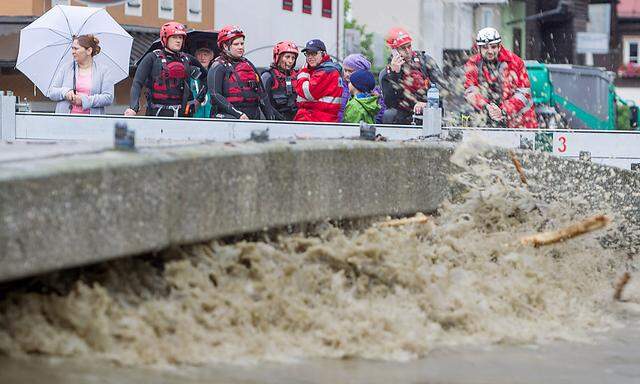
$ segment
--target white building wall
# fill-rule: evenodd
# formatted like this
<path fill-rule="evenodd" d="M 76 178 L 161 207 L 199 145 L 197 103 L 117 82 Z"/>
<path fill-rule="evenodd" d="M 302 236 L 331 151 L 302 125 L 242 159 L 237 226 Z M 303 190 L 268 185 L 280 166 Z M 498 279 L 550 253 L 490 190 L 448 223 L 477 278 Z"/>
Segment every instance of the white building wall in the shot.
<path fill-rule="evenodd" d="M 246 57 L 259 67 L 266 67 L 272 62 L 272 48 L 275 43 L 284 40 L 292 40 L 302 47 L 309 39 L 321 39 L 325 44 L 330 55 L 342 57 L 342 52 L 343 19 L 344 5 L 342 0 L 333 0 L 332 18 L 322 17 L 322 2 L 318 0 L 312 0 L 312 14 L 303 14 L 302 9 L 302 0 L 293 0 L 293 11 L 282 10 L 283 0 L 215 0 L 214 21 L 214 28 L 217 30 L 228 24 L 238 25 L 247 33 L 246 44 Z M 303 65 L 304 57 L 300 54 L 297 65 Z"/>
<path fill-rule="evenodd" d="M 374 52 L 374 65 L 378 66 L 382 66 L 386 64 L 385 57 L 385 45 L 384 41 L 387 33 L 392 27 L 403 27 L 411 34 L 414 39 L 414 43 L 415 49 L 424 49 L 420 35 L 421 31 L 420 12 L 421 0 L 402 0 L 398 1 L 378 0 L 351 0 L 351 15 L 358 23 L 366 26 L 366 31 L 373 33 L 373 41 L 372 48 Z"/>
<path fill-rule="evenodd" d="M 425 50 L 442 65 L 443 49 L 470 49 L 472 44 L 474 32 L 474 22 L 473 1 L 441 0 L 403 0 L 399 1 L 379 0 L 351 0 L 352 16 L 359 24 L 364 24 L 367 28 L 367 32 L 374 33 L 373 49 L 375 57 L 373 62 L 378 66 L 385 65 L 384 44 L 384 39 L 388 30 L 393 27 L 403 27 L 411 34 L 414 40 L 414 50 Z"/>
<path fill-rule="evenodd" d="M 640 88 L 638 87 L 616 87 L 616 92 L 622 99 L 632 101 L 637 105 L 640 105 Z"/>
<path fill-rule="evenodd" d="M 457 26 L 445 23 L 445 5 L 443 0 L 423 0 L 421 10 L 421 33 L 423 41 L 423 49 L 431 56 L 442 66 L 443 60 L 443 53 L 446 34 L 455 33 Z"/>
<path fill-rule="evenodd" d="M 445 49 L 449 49 L 468 50 L 472 48 L 473 40 L 475 35 L 474 16 L 473 5 L 465 3 L 445 3 L 444 16 L 445 23 L 444 44 Z"/>

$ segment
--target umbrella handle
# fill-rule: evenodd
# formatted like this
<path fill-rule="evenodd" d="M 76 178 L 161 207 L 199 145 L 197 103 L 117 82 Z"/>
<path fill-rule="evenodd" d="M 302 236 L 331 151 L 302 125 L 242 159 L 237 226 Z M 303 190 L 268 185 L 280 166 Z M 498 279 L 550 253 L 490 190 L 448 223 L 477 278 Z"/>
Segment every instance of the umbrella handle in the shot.
<path fill-rule="evenodd" d="M 76 89 L 76 63 L 74 59 L 73 64 L 73 81 L 72 79 L 73 85 L 73 89 L 72 89 L 75 96 L 77 94 Z M 69 108 L 70 112 L 73 108 L 73 103 L 70 102 Z"/>
<path fill-rule="evenodd" d="M 76 63 L 74 59 L 73 64 L 73 89 L 75 95 L 76 93 Z"/>

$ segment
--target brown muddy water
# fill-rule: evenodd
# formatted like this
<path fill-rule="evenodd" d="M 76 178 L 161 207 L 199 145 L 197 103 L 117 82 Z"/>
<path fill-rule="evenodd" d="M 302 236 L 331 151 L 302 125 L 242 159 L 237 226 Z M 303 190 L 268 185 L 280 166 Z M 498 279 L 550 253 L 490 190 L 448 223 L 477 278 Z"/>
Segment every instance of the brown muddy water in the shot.
<path fill-rule="evenodd" d="M 454 179 L 468 190 L 454 201 L 445 202 L 427 223 L 394 227 L 338 228 L 327 224 L 305 234 L 285 234 L 260 241 L 215 242 L 173 249 L 160 255 L 111 262 L 79 271 L 51 275 L 3 293 L 0 305 L 0 372 L 0 382 L 237 383 L 271 383 L 396 382 L 417 383 L 640 382 L 640 276 L 636 276 L 637 263 L 622 239 L 629 239 L 629 225 L 621 233 L 621 207 L 608 206 L 607 199 L 589 205 L 579 191 L 560 199 L 549 199 L 543 185 L 522 185 L 510 162 L 486 158 L 482 144 L 462 144 L 452 159 L 462 170 Z M 594 214 L 607 214 L 613 225 L 572 240 L 537 248 L 522 245 L 518 240 L 527 235 L 561 228 Z M 625 271 L 633 275 L 620 303 L 612 299 L 615 283 Z"/>

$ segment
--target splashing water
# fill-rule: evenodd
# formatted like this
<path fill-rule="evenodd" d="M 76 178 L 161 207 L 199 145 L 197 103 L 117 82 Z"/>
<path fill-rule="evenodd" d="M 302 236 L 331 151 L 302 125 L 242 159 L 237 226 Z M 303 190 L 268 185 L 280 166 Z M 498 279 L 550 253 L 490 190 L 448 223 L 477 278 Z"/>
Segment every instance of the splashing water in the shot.
<path fill-rule="evenodd" d="M 451 161 L 463 169 L 453 179 L 467 190 L 455 200 L 444 202 L 437 213 L 425 224 L 390 227 L 373 226 L 355 232 L 328 226 L 313 235 L 283 235 L 275 240 L 229 244 L 214 242 L 170 250 L 157 257 L 136 258 L 101 264 L 54 293 L 10 292 L 0 303 L 0 351 L 13 356 L 28 353 L 106 359 L 129 365 L 203 364 L 217 362 L 289 361 L 314 357 L 379 359 L 401 361 L 422 357 L 438 346 L 541 343 L 555 339 L 587 341 L 592 331 L 620 325 L 620 303 L 611 303 L 612 285 L 621 272 L 635 267 L 621 250 L 603 248 L 600 239 L 616 228 L 538 249 L 519 244 L 518 237 L 562 227 L 591 214 L 608 213 L 615 221 L 616 213 L 601 205 L 596 212 L 580 204 L 579 196 L 564 203 L 544 199 L 543 185 L 523 186 L 510 163 L 485 157 L 486 147 L 475 142 L 460 145 Z M 640 299 L 640 287 L 632 284 L 625 294 L 634 306 Z M 69 277 L 51 277 L 51 287 L 68 284 Z"/>

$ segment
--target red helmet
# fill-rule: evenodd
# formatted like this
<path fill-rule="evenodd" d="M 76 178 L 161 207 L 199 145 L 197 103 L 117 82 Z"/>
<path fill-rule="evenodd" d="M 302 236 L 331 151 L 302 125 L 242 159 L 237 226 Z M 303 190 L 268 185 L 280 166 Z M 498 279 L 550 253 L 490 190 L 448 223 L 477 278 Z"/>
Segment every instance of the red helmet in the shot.
<path fill-rule="evenodd" d="M 176 22 L 168 22 L 163 25 L 160 30 L 160 39 L 163 46 L 166 46 L 169 37 L 177 35 L 181 35 L 186 37 L 186 29 L 184 25 L 180 23 Z"/>
<path fill-rule="evenodd" d="M 291 41 L 283 41 L 276 44 L 273 49 L 273 61 L 276 65 L 281 54 L 288 53 L 292 53 L 296 55 L 296 58 L 299 54 L 299 49 L 295 43 Z"/>
<path fill-rule="evenodd" d="M 218 47 L 222 49 L 222 44 L 229 41 L 232 41 L 237 38 L 242 37 L 246 37 L 243 31 L 240 27 L 232 25 L 227 25 L 221 29 L 218 33 L 217 42 Z"/>
<path fill-rule="evenodd" d="M 392 28 L 387 35 L 386 42 L 389 47 L 393 49 L 396 49 L 401 46 L 412 42 L 412 39 L 408 32 L 402 28 Z"/>

